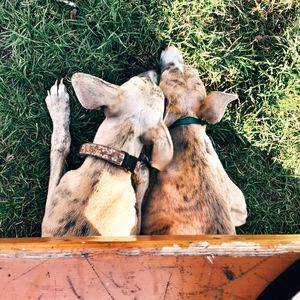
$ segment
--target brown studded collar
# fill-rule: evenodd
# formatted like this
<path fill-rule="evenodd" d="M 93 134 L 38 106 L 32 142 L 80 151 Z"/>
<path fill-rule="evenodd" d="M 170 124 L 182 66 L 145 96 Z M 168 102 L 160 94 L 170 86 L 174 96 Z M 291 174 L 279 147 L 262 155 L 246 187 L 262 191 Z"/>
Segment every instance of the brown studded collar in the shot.
<path fill-rule="evenodd" d="M 149 168 L 150 164 L 147 156 L 143 154 L 138 158 L 129 154 L 124 151 L 120 151 L 110 147 L 98 144 L 92 143 L 86 143 L 81 146 L 81 148 L 79 152 L 80 156 L 91 156 L 100 159 L 104 160 L 110 163 L 123 168 L 131 172 L 134 172 L 136 166 L 138 161 L 145 163 Z"/>

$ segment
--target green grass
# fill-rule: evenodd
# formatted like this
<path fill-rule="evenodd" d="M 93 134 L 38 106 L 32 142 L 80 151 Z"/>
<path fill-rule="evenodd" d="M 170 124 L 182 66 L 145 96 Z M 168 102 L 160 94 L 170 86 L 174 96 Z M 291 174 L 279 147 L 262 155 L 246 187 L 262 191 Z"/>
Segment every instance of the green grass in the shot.
<path fill-rule="evenodd" d="M 300 5 L 298 1 L 281 0 L 275 1 L 210 0 L 200 1 L 138 1 L 94 0 L 78 1 L 79 13 L 75 21 L 69 18 L 70 6 L 50 0 L 32 1 L 2 0 L 0 5 L 0 235 L 8 237 L 39 235 L 44 209 L 49 171 L 49 159 L 51 124 L 44 101 L 46 92 L 57 78 L 64 77 L 71 96 L 71 120 L 72 147 L 68 162 L 68 168 L 75 168 L 80 162 L 75 155 L 80 144 L 93 138 L 98 125 L 103 118 L 101 113 L 87 111 L 81 108 L 74 96 L 69 79 L 74 72 L 81 71 L 95 75 L 114 83 L 121 83 L 139 72 L 158 67 L 158 63 L 161 47 L 170 40 L 181 50 L 186 61 L 199 69 L 208 90 L 224 90 L 240 94 L 240 103 L 231 106 L 222 122 L 208 130 L 216 145 L 217 150 L 226 170 L 245 194 L 249 211 L 249 217 L 246 224 L 237 231 L 241 233 L 300 233 L 299 146 L 300 87 L 299 26 Z"/>

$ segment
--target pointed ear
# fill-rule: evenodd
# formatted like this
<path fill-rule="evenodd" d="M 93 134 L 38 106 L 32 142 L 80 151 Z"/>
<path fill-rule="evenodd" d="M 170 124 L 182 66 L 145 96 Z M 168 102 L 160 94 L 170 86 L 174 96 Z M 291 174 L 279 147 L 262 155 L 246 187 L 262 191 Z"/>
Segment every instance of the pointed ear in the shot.
<path fill-rule="evenodd" d="M 141 138 L 142 142 L 145 144 L 153 144 L 151 159 L 151 166 L 161 171 L 165 169 L 165 167 L 169 164 L 172 159 L 173 155 L 173 144 L 168 129 L 162 120 L 159 125 L 148 130 Z"/>
<path fill-rule="evenodd" d="M 225 110 L 228 104 L 233 101 L 239 98 L 236 94 L 232 94 L 221 92 L 220 92 L 215 91 L 210 93 L 205 97 L 204 102 L 200 107 L 199 114 L 198 112 L 198 117 L 212 124 L 218 123 L 222 118 L 225 112 Z"/>
<path fill-rule="evenodd" d="M 75 73 L 72 77 L 71 81 L 77 97 L 82 106 L 87 109 L 98 109 L 102 106 L 106 106 L 110 109 L 118 104 L 119 87 L 115 85 L 109 83 L 101 79 L 91 75 L 82 73 Z"/>

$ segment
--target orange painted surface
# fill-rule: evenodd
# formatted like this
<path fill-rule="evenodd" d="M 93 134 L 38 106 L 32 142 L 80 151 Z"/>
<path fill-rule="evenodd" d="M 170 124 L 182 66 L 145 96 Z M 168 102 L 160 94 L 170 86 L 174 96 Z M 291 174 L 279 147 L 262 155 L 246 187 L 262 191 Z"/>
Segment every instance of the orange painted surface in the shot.
<path fill-rule="evenodd" d="M 6 300 L 33 299 L 102 299 L 114 299 L 118 300 L 133 299 L 153 300 L 160 299 L 240 299 L 249 300 L 253 299 L 277 276 L 292 263 L 300 258 L 300 236 L 248 236 L 226 237 L 204 236 L 200 237 L 147 237 L 123 239 L 114 239 L 108 242 L 106 238 L 64 239 L 0 239 L 0 299 Z M 233 256 L 226 252 L 235 251 L 234 247 L 238 249 Z"/>

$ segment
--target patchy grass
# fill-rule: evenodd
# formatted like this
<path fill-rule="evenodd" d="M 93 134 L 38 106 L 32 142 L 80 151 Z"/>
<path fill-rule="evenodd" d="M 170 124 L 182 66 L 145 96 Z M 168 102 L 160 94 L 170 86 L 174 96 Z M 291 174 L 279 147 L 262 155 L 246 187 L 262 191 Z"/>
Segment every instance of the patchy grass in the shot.
<path fill-rule="evenodd" d="M 232 91 L 240 94 L 240 104 L 231 106 L 223 121 L 209 130 L 225 168 L 245 194 L 249 209 L 248 223 L 239 229 L 239 233 L 300 233 L 299 148 L 300 84 L 299 35 L 299 2 L 286 0 L 270 1 L 215 0 L 195 1 L 147 1 L 133 0 L 129 1 L 103 0 L 78 1 L 80 11 L 75 20 L 69 19 L 70 6 L 54 1 L 13 1 L 3 0 L 0 4 L 0 227 L 0 236 L 36 236 L 40 234 L 40 225 L 44 209 L 49 171 L 49 159 L 51 124 L 44 102 L 46 92 L 57 78 L 65 77 L 71 96 L 72 122 L 71 129 L 73 144 L 68 162 L 70 169 L 81 163 L 74 156 L 82 142 L 91 140 L 103 117 L 101 113 L 87 111 L 80 107 L 74 96 L 69 80 L 74 72 L 81 71 L 95 75 L 114 83 L 121 83 L 137 73 L 152 68 L 158 69 L 158 61 L 161 47 L 170 40 L 180 48 L 186 61 L 198 68 L 208 89 Z"/>

